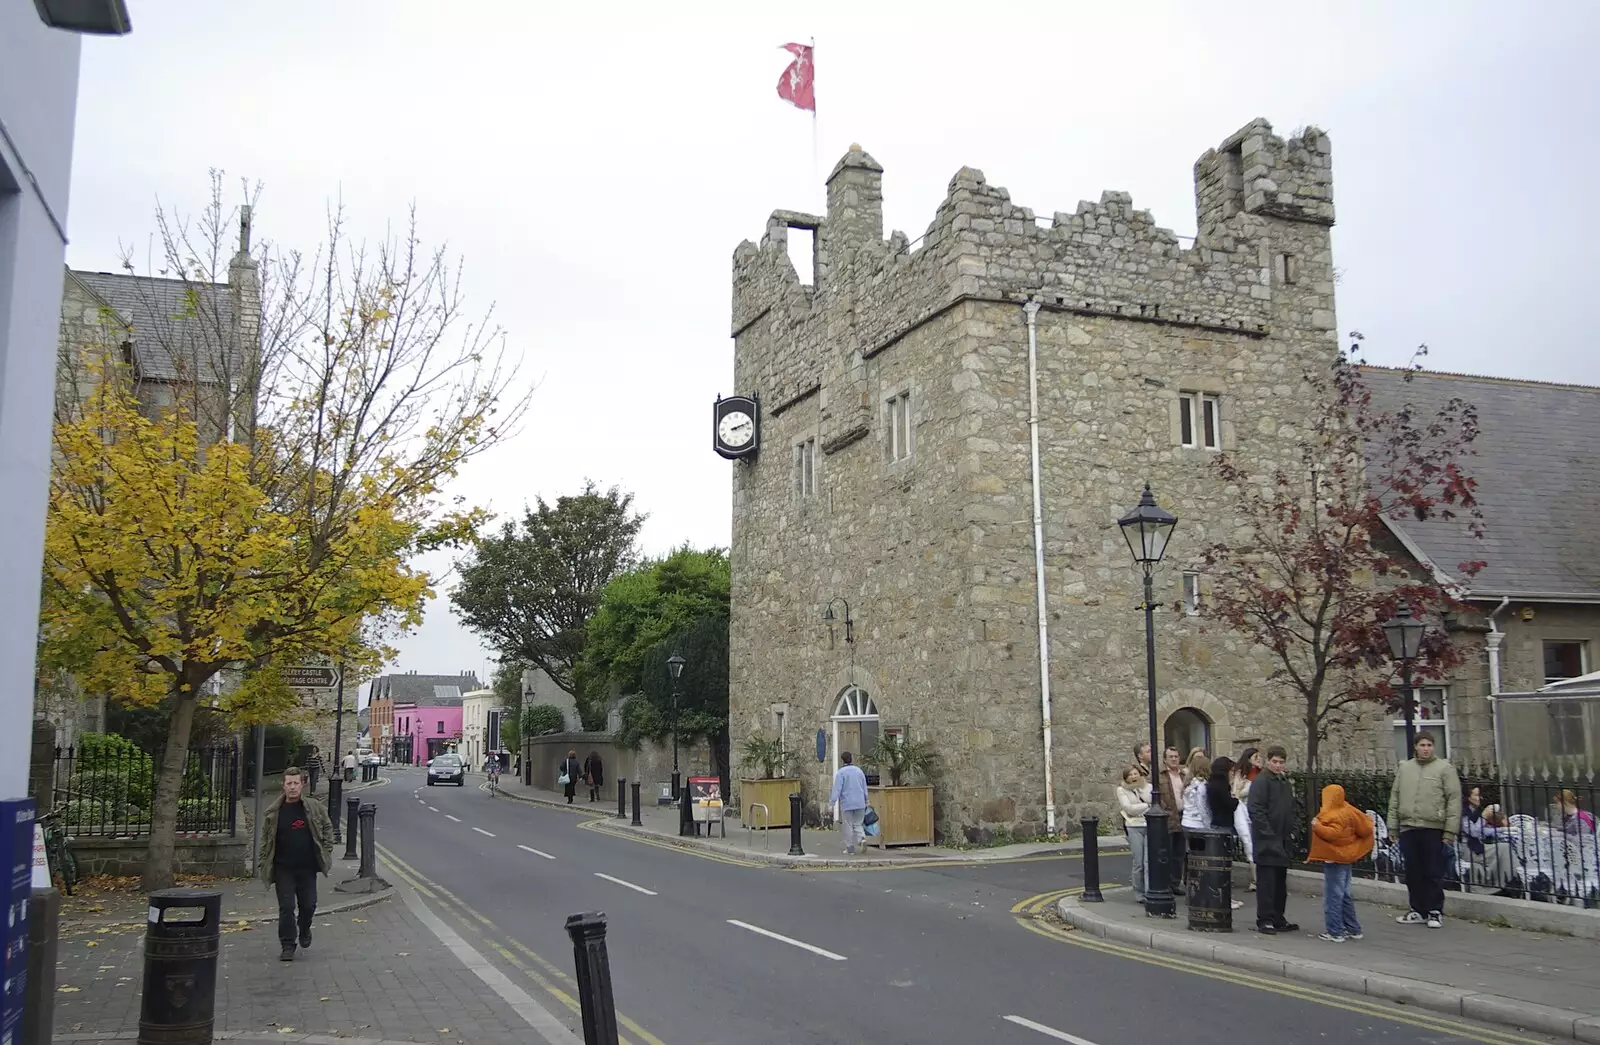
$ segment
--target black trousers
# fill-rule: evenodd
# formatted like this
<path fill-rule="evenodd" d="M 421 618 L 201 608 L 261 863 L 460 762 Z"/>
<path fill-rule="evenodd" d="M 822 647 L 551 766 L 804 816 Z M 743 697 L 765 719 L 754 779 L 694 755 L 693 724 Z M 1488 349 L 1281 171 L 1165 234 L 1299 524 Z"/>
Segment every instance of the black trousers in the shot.
<path fill-rule="evenodd" d="M 295 946 L 299 937 L 309 932 L 317 904 L 316 871 L 279 867 L 274 869 L 274 879 L 279 908 L 278 935 L 283 947 Z"/>
<path fill-rule="evenodd" d="M 1445 873 L 1443 833 L 1440 829 L 1408 828 L 1400 832 L 1399 843 L 1404 861 L 1405 878 L 1411 910 L 1424 915 L 1434 912 L 1442 912 L 1444 899 L 1443 878 Z"/>
<path fill-rule="evenodd" d="M 1286 915 L 1287 867 L 1257 864 L 1257 911 L 1256 920 L 1258 926 L 1270 925 L 1277 928 L 1287 924 Z"/>

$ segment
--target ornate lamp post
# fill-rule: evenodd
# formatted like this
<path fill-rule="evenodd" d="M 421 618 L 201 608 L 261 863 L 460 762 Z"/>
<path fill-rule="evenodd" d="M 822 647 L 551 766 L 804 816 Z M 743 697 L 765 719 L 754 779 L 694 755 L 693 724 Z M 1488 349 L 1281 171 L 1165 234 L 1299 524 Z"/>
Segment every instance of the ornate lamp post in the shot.
<path fill-rule="evenodd" d="M 838 619 L 834 613 L 833 606 L 835 602 L 843 604 L 844 613 L 843 622 L 845 628 L 845 640 L 847 644 L 853 644 L 853 622 L 848 601 L 842 597 L 835 597 L 826 605 L 821 619 L 830 625 L 830 636 L 831 634 L 831 625 Z"/>
<path fill-rule="evenodd" d="M 1412 683 L 1412 663 L 1418 658 L 1426 627 L 1425 621 L 1413 617 L 1410 606 L 1404 601 L 1400 601 L 1395 617 L 1381 624 L 1392 655 L 1400 664 L 1404 694 L 1403 714 L 1405 727 L 1406 750 L 1408 757 L 1414 750 L 1416 738 L 1415 715 L 1415 696 Z"/>
<path fill-rule="evenodd" d="M 1153 570 L 1162 560 L 1178 518 L 1158 507 L 1147 482 L 1138 504 L 1130 514 L 1118 521 L 1135 561 L 1143 569 L 1146 646 L 1147 712 L 1152 774 L 1160 772 L 1155 671 Z M 1147 865 L 1148 883 L 1145 893 L 1146 914 L 1150 916 L 1175 917 L 1176 909 L 1171 880 L 1169 816 L 1178 813 L 1162 809 L 1159 781 L 1152 776 L 1152 795 L 1146 818 Z"/>
<path fill-rule="evenodd" d="M 676 650 L 667 660 L 667 667 L 672 683 L 672 710 L 673 770 L 671 780 L 671 793 L 674 801 L 678 801 L 680 793 L 680 780 L 678 742 L 679 730 L 679 681 L 685 662 Z"/>

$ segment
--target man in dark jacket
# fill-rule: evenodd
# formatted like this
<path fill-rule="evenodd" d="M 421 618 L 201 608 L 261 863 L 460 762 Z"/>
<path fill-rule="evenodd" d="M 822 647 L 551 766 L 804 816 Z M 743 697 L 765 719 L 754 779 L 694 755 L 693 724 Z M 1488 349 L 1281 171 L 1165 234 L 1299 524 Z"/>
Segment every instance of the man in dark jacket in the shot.
<path fill-rule="evenodd" d="M 1283 746 L 1272 746 L 1267 749 L 1266 770 L 1252 782 L 1247 799 L 1255 862 L 1258 869 L 1257 930 L 1265 935 L 1296 931 L 1299 925 L 1287 921 L 1285 916 L 1289 841 L 1294 818 L 1294 798 L 1292 785 L 1286 777 L 1287 753 Z"/>
<path fill-rule="evenodd" d="M 284 771 L 281 796 L 265 813 L 262 825 L 262 840 L 258 870 L 267 884 L 275 886 L 279 905 L 278 933 L 281 946 L 280 961 L 293 961 L 296 947 L 309 948 L 312 941 L 311 926 L 317 903 L 316 875 L 331 870 L 333 825 L 326 810 L 319 802 L 303 800 L 307 775 L 303 769 L 292 767 Z"/>

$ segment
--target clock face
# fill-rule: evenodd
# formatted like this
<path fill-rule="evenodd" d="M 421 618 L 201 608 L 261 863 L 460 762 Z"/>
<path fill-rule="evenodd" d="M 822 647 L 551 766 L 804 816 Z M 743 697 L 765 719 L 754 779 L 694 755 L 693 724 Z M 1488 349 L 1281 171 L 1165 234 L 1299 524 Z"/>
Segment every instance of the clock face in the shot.
<path fill-rule="evenodd" d="M 733 410 L 724 415 L 718 426 L 718 434 L 723 443 L 731 448 L 740 448 L 749 444 L 754 436 L 754 422 L 752 417 L 743 411 Z"/>

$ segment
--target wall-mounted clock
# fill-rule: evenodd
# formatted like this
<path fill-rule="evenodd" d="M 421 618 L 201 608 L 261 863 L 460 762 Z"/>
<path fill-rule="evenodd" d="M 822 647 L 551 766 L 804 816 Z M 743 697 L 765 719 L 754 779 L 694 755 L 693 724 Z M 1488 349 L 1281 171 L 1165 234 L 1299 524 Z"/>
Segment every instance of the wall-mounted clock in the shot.
<path fill-rule="evenodd" d="M 713 424 L 713 448 L 720 455 L 729 459 L 741 459 L 755 456 L 759 448 L 760 434 L 759 401 L 753 397 L 731 396 L 726 398 L 719 397 L 714 405 Z"/>

